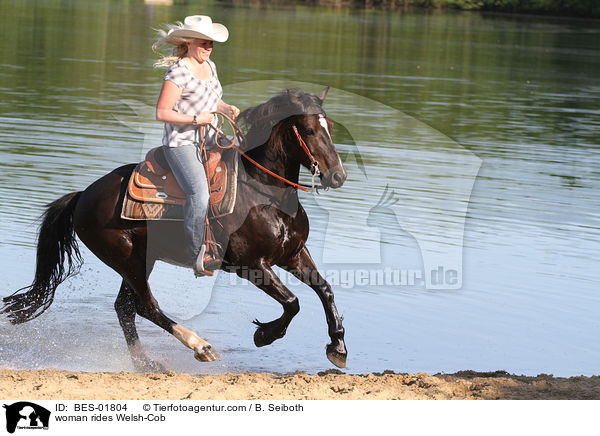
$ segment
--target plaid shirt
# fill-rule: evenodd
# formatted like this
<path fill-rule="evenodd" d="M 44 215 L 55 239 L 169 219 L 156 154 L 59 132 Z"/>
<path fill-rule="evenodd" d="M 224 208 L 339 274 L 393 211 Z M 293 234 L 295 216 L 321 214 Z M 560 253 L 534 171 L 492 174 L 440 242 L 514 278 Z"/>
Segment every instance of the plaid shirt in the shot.
<path fill-rule="evenodd" d="M 196 79 L 181 58 L 171 66 L 165 75 L 164 80 L 169 80 L 179 87 L 182 93 L 180 98 L 173 108 L 177 112 L 186 114 L 195 115 L 207 111 L 217 111 L 217 106 L 223 95 L 223 91 L 217 75 L 215 63 L 208 59 L 208 61 L 213 73 L 212 79 L 206 80 Z M 164 128 L 163 141 L 163 145 L 171 147 L 175 147 L 193 144 L 195 127 L 191 124 L 175 124 L 165 123 Z M 207 145 L 211 144 L 214 140 L 215 133 L 213 129 L 207 128 L 205 131 L 207 135 Z"/>

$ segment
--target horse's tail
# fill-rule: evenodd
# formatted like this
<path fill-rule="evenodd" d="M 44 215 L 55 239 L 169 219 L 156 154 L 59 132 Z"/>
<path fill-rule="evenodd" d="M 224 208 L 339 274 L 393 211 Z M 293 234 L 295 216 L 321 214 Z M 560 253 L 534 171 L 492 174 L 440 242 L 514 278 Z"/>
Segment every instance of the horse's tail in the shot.
<path fill-rule="evenodd" d="M 0 310 L 1 314 L 6 314 L 12 324 L 19 324 L 29 321 L 39 316 L 52 304 L 57 286 L 70 276 L 76 274 L 82 264 L 82 260 L 75 237 L 73 221 L 73 213 L 81 192 L 72 192 L 47 205 L 40 228 L 38 240 L 35 278 L 31 285 L 20 289 L 2 300 L 4 304 Z M 66 259 L 68 266 L 64 265 Z"/>

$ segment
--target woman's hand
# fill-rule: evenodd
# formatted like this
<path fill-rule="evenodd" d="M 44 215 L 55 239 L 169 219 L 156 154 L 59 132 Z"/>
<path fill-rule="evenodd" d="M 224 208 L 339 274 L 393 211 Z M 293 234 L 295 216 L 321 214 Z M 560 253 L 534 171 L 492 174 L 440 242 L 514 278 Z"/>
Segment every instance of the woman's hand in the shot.
<path fill-rule="evenodd" d="M 229 105 L 229 109 L 230 113 L 228 115 L 235 120 L 239 116 L 240 112 L 240 109 L 233 105 Z"/>
<path fill-rule="evenodd" d="M 228 104 L 221 100 L 218 104 L 217 109 L 220 112 L 226 115 L 235 120 L 238 116 L 240 113 L 240 111 L 236 106 Z"/>
<path fill-rule="evenodd" d="M 210 112 L 202 112 L 196 115 L 196 125 L 202 125 L 209 124 L 212 122 L 214 118 L 214 114 Z"/>

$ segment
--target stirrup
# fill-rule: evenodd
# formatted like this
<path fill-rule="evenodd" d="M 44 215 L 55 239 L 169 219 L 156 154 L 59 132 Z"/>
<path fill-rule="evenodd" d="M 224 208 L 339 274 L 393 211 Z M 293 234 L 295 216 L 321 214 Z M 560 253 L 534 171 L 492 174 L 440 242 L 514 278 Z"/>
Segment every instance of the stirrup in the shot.
<path fill-rule="evenodd" d="M 214 271 L 206 270 L 204 264 L 204 257 L 206 253 L 206 244 L 202 244 L 200 251 L 196 260 L 193 267 L 194 273 L 196 277 L 207 276 L 214 276 Z"/>

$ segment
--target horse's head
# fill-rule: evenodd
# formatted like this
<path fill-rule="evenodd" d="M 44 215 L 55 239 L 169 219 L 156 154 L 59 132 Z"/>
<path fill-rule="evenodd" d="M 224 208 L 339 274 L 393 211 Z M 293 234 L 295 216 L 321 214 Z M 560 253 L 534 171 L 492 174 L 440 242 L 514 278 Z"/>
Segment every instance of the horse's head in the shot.
<path fill-rule="evenodd" d="M 320 176 L 321 182 L 325 187 L 338 188 L 343 184 L 348 176 L 332 141 L 330 132 L 334 124 L 327 118 L 322 106 L 323 102 L 329 89 L 327 86 L 318 96 L 298 89 L 290 89 L 272 98 L 264 104 L 244 111 L 240 116 L 241 121 L 250 127 L 247 134 L 249 150 L 264 144 L 271 144 L 270 149 L 277 154 L 285 155 L 287 160 L 291 160 L 299 163 Z"/>
<path fill-rule="evenodd" d="M 328 119 L 322 108 L 322 104 L 330 87 L 326 87 L 318 96 L 300 91 L 295 93 L 288 91 L 289 97 L 293 104 L 299 104 L 303 106 L 303 114 L 294 116 L 292 121 L 297 143 L 301 148 L 300 162 L 312 172 L 318 171 L 322 184 L 327 187 L 338 188 L 345 182 L 347 175 L 346 171 L 332 141 L 331 132 L 333 125 L 332 121 Z M 306 145 L 307 149 L 302 146 L 303 141 Z"/>

